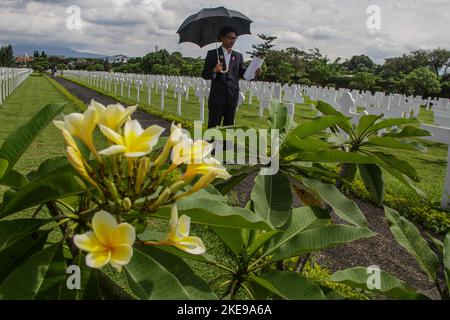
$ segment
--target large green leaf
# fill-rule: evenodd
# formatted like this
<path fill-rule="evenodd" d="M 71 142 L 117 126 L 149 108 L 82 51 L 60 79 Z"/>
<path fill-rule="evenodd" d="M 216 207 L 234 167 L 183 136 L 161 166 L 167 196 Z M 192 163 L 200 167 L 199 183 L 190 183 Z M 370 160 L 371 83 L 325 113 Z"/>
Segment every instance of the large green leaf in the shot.
<path fill-rule="evenodd" d="M 393 127 L 394 126 L 398 126 L 406 124 L 410 124 L 417 123 L 417 120 L 410 118 L 411 119 L 405 118 L 390 118 L 379 122 L 369 128 L 368 132 L 376 132 L 379 130 Z"/>
<path fill-rule="evenodd" d="M 443 252 L 444 271 L 447 283 L 447 288 L 449 291 L 450 293 L 450 231 L 446 236 L 444 241 Z"/>
<path fill-rule="evenodd" d="M 1 178 L 0 185 L 4 186 L 9 187 L 16 189 L 20 189 L 22 187 L 27 183 L 28 183 L 28 179 L 25 176 L 18 172 L 14 170 L 8 170 L 8 171 L 2 179 Z"/>
<path fill-rule="evenodd" d="M 23 299 L 31 300 L 36 299 L 56 299 L 58 295 L 60 283 L 65 280 L 66 268 L 61 242 L 50 246 L 45 249 L 38 252 L 33 255 L 10 274 L 0 285 L 0 299 L 22 300 Z"/>
<path fill-rule="evenodd" d="M 382 270 L 380 270 L 379 288 L 376 287 L 376 281 L 375 284 L 371 282 L 371 290 L 368 286 L 368 281 L 373 272 L 369 269 L 364 267 L 355 267 L 349 269 L 338 271 L 331 276 L 329 280 L 348 285 L 352 287 L 370 291 L 396 299 L 404 300 L 429 299 L 428 297 L 415 291 L 415 290 L 411 288 L 404 282 L 398 279 L 389 273 Z"/>
<path fill-rule="evenodd" d="M 42 249 L 46 242 L 50 230 L 44 230 L 31 233 L 22 237 L 16 241 L 14 241 L 14 245 L 9 246 L 0 252 L 0 283 L 12 272 L 20 265 L 26 261 L 29 257 Z"/>
<path fill-rule="evenodd" d="M 271 102 L 270 109 L 270 113 L 269 120 L 271 123 L 272 130 L 273 129 L 283 130 L 287 128 L 286 127 L 288 120 L 288 116 L 287 107 L 278 103 L 278 101 L 274 100 Z"/>
<path fill-rule="evenodd" d="M 410 165 L 407 161 L 402 160 L 393 155 L 384 153 L 382 152 L 371 152 L 376 156 L 382 161 L 393 168 L 394 169 L 404 174 L 413 179 L 418 179 L 418 177 L 416 169 Z"/>
<path fill-rule="evenodd" d="M 289 241 L 302 232 L 307 230 L 319 228 L 330 224 L 331 222 L 330 216 L 328 214 L 327 210 L 324 210 L 317 207 L 313 207 L 303 206 L 304 207 L 294 208 L 291 219 L 291 220 L 286 230 L 278 234 L 273 237 L 263 256 L 271 255 L 275 251 L 282 245 L 288 245 Z"/>
<path fill-rule="evenodd" d="M 286 138 L 288 140 L 290 136 L 294 136 L 300 139 L 302 139 L 314 134 L 318 133 L 328 128 L 337 125 L 349 119 L 342 115 L 330 115 L 328 116 L 324 116 L 320 117 L 308 122 L 298 125 L 295 129 L 290 132 Z"/>
<path fill-rule="evenodd" d="M 355 227 L 344 225 L 332 225 L 310 230 L 308 230 L 298 233 L 287 242 L 280 246 L 273 254 L 272 259 L 275 260 L 282 260 L 293 257 L 312 252 L 314 252 L 333 247 L 356 240 L 375 236 L 376 234 L 368 229 Z"/>
<path fill-rule="evenodd" d="M 60 103 L 56 104 L 49 104 L 44 107 L 26 123 L 9 135 L 0 148 L 0 158 L 7 160 L 9 164 L 6 172 L 11 170 L 35 138 L 53 119 L 57 115 L 61 113 L 66 103 Z"/>
<path fill-rule="evenodd" d="M 299 152 L 292 155 L 286 158 L 286 160 L 293 161 L 323 162 L 348 163 L 375 163 L 376 161 L 371 157 L 360 154 L 359 153 L 347 152 L 339 150 L 320 150 L 322 151 L 304 152 Z"/>
<path fill-rule="evenodd" d="M 368 228 L 368 223 L 364 215 L 357 205 L 351 200 L 346 197 L 333 185 L 321 182 L 320 180 L 302 177 L 301 180 L 305 186 L 311 190 L 318 195 L 321 199 L 332 207 L 334 211 L 339 217 L 348 222 L 356 226 L 364 228 Z"/>
<path fill-rule="evenodd" d="M 183 214 L 191 217 L 192 223 L 204 224 L 214 226 L 234 228 L 243 229 L 241 228 L 258 229 L 271 230 L 274 228 L 266 220 L 265 218 L 258 215 L 247 209 L 238 207 L 231 207 L 224 203 L 222 198 L 212 194 L 203 189 L 190 196 L 182 199 L 176 203 L 180 217 Z M 151 216 L 159 217 L 170 218 L 171 206 L 163 206 Z"/>
<path fill-rule="evenodd" d="M 378 165 L 370 164 L 359 164 L 358 166 L 361 177 L 367 189 L 377 204 L 380 205 L 383 203 L 384 197 L 384 182 L 382 170 L 380 169 Z"/>
<path fill-rule="evenodd" d="M 240 254 L 243 248 L 244 244 L 242 237 L 242 233 L 241 230 L 232 228 L 216 227 L 212 227 L 212 229 L 221 239 L 225 244 L 236 256 Z"/>
<path fill-rule="evenodd" d="M 7 170 L 8 166 L 8 161 L 5 159 L 0 159 L 0 181 L 1 181 L 5 174 Z"/>
<path fill-rule="evenodd" d="M 383 147 L 396 149 L 403 150 L 417 151 L 418 150 L 414 145 L 402 142 L 392 137 L 382 137 L 377 136 L 367 139 L 369 140 L 362 145 L 380 146 Z"/>
<path fill-rule="evenodd" d="M 66 197 L 83 193 L 85 190 L 77 182 L 74 178 L 76 174 L 71 166 L 67 165 L 40 177 L 27 184 L 16 193 L 13 198 L 8 201 L 0 210 L 0 217 L 4 217 L 11 214 L 39 204 Z"/>
<path fill-rule="evenodd" d="M 416 260 L 422 269 L 428 276 L 430 281 L 434 282 L 436 280 L 436 276 L 439 266 L 439 259 L 429 246 L 425 239 L 421 235 L 418 229 L 413 224 L 403 217 L 400 216 L 397 211 L 386 206 L 385 207 L 385 214 L 389 224 L 391 231 L 397 242 L 411 254 Z"/>
<path fill-rule="evenodd" d="M 300 151 L 315 151 L 325 149 L 329 149 L 332 145 L 316 137 L 312 136 L 307 137 L 301 139 L 296 136 L 291 136 L 287 139 L 285 139 L 280 151 L 280 156 L 283 158 Z"/>
<path fill-rule="evenodd" d="M 322 114 L 327 115 L 333 115 L 344 116 L 343 114 L 332 107 L 332 106 L 325 102 L 319 100 L 317 103 L 316 109 L 320 111 Z M 350 135 L 352 132 L 352 128 L 351 124 L 349 120 L 344 121 L 339 123 L 339 127 L 343 129 L 346 133 Z"/>
<path fill-rule="evenodd" d="M 2 251 L 9 247 L 13 245 L 18 241 L 32 233 L 37 231 L 40 227 L 48 223 L 53 220 L 45 219 L 33 219 L 26 219 L 4 220 L 0 221 L 0 251 Z"/>
<path fill-rule="evenodd" d="M 405 138 L 416 137 L 431 136 L 431 133 L 428 131 L 415 126 L 406 125 L 403 128 L 400 132 L 390 132 L 383 134 L 384 137 Z"/>
<path fill-rule="evenodd" d="M 248 248 L 247 253 L 249 257 L 253 256 L 258 250 L 274 237 L 275 235 L 280 233 L 280 231 L 276 230 L 274 231 L 259 231 L 257 237 L 253 240 Z"/>
<path fill-rule="evenodd" d="M 210 299 L 217 299 L 216 295 L 207 284 L 204 280 L 199 277 L 195 273 L 184 260 L 157 247 L 145 246 L 143 247 L 139 247 L 139 250 L 151 257 L 175 276 L 178 281 L 183 287 L 189 295 L 191 299 L 197 300 Z"/>
<path fill-rule="evenodd" d="M 255 179 L 255 184 L 251 194 L 251 199 L 254 205 L 255 213 L 271 223 L 274 227 L 279 228 L 283 226 L 288 220 L 292 212 L 292 199 L 293 199 L 290 182 L 286 176 L 279 171 L 276 175 L 258 175 Z"/>
<path fill-rule="evenodd" d="M 259 275 L 250 275 L 249 280 L 269 290 L 282 299 L 295 300 L 322 300 L 326 298 L 319 286 L 311 282 L 298 273 L 292 272 L 288 272 L 272 271 L 272 272 Z"/>
<path fill-rule="evenodd" d="M 155 299 L 171 299 L 175 300 L 184 299 L 193 299 L 197 298 L 207 291 L 204 287 L 196 287 L 200 281 L 184 262 L 180 259 L 166 253 L 157 254 L 156 248 L 134 248 L 133 257 L 129 264 L 124 267 L 127 276 L 131 291 L 140 299 L 146 300 Z"/>
<path fill-rule="evenodd" d="M 359 136 L 363 135 L 375 122 L 383 116 L 384 115 L 362 115 L 359 120 L 358 125 L 356 128 L 356 132 L 357 132 Z"/>

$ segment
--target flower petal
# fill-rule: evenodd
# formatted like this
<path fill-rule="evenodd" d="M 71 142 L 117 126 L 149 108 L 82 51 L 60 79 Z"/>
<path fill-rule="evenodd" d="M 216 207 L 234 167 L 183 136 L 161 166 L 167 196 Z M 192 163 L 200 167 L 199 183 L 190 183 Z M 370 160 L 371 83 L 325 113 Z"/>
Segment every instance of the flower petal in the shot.
<path fill-rule="evenodd" d="M 194 236 L 184 238 L 182 241 L 172 244 L 176 247 L 183 251 L 187 252 L 191 254 L 198 255 L 205 253 L 206 251 L 203 241 L 198 237 Z"/>
<path fill-rule="evenodd" d="M 114 247 L 120 245 L 126 244 L 127 245 L 133 245 L 136 239 L 135 229 L 134 228 L 131 224 L 125 223 L 121 223 L 114 229 L 110 235 L 110 237 L 109 241 L 110 245 Z"/>
<path fill-rule="evenodd" d="M 94 252 L 103 251 L 107 249 L 104 244 L 100 241 L 92 231 L 89 231 L 83 234 L 79 234 L 75 235 L 73 239 L 75 244 L 80 250 L 90 252 Z"/>
<path fill-rule="evenodd" d="M 105 211 L 98 211 L 94 216 L 92 220 L 92 227 L 95 234 L 100 241 L 105 245 L 109 245 L 109 241 L 110 235 L 116 227 L 117 225 L 116 219 L 112 215 Z"/>
<path fill-rule="evenodd" d="M 181 237 L 182 238 L 187 237 L 189 236 L 190 228 L 190 224 L 191 220 L 190 217 L 186 216 L 187 215 L 182 215 L 179 219 L 178 223 L 178 227 L 177 229 L 178 233 Z"/>
<path fill-rule="evenodd" d="M 131 246 L 129 245 L 124 244 L 115 247 L 111 249 L 111 262 L 118 265 L 125 265 L 129 263 L 131 259 L 133 254 L 133 250 Z"/>
<path fill-rule="evenodd" d="M 103 125 L 100 125 L 100 131 L 110 140 L 116 144 L 121 145 L 125 144 L 124 143 L 122 136 L 116 132 L 109 128 Z"/>
<path fill-rule="evenodd" d="M 111 254 L 111 252 L 108 248 L 107 250 L 90 253 L 86 256 L 86 264 L 90 267 L 99 269 L 105 266 L 110 260 Z"/>
<path fill-rule="evenodd" d="M 108 156 L 120 153 L 124 153 L 126 150 L 126 148 L 124 146 L 120 145 L 114 145 L 100 151 L 99 154 Z"/>

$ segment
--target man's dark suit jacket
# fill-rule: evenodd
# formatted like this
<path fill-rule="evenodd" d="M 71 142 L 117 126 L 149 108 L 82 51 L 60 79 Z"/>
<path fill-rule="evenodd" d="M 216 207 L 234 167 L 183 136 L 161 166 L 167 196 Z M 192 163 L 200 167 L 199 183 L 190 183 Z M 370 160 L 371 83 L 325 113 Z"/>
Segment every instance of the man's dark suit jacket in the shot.
<path fill-rule="evenodd" d="M 202 74 L 203 79 L 207 80 L 211 80 L 211 89 L 208 102 L 209 105 L 224 105 L 226 102 L 226 93 L 236 97 L 236 104 L 238 100 L 239 90 L 239 80 L 244 74 L 246 70 L 244 63 L 242 54 L 232 50 L 230 61 L 230 66 L 226 66 L 225 60 L 222 47 L 218 48 L 219 55 L 219 59 L 224 69 L 228 67 L 228 73 L 214 73 L 214 69 L 217 63 L 217 54 L 215 49 L 208 51 L 207 55 L 205 59 L 204 68 Z"/>

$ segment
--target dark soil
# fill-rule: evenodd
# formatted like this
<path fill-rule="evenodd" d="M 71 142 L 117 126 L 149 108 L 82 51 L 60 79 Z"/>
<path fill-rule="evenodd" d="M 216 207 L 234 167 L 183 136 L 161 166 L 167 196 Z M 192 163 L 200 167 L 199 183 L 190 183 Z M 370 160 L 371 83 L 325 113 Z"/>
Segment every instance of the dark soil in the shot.
<path fill-rule="evenodd" d="M 404 249 L 398 245 L 391 233 L 382 208 L 355 198 L 355 202 L 364 213 L 368 221 L 370 230 L 376 232 L 377 236 L 371 238 L 354 241 L 350 243 L 316 253 L 313 258 L 321 265 L 329 268 L 332 272 L 357 266 L 362 266 L 366 267 L 374 265 L 378 266 L 383 270 L 391 273 L 412 287 L 435 298 L 439 297 L 437 290 L 428 282 L 427 277 L 421 270 L 414 258 Z M 99 93 L 61 78 L 55 79 L 69 91 L 85 103 L 89 103 L 93 99 L 106 105 L 117 103 L 114 99 L 104 96 Z M 250 195 L 256 174 L 251 174 L 233 189 L 239 203 L 243 206 L 250 199 Z M 133 118 L 139 120 L 144 128 L 156 124 L 166 128 L 165 135 L 170 131 L 170 122 L 161 119 L 139 110 L 134 113 Z M 294 198 L 294 205 L 300 205 L 299 198 Z M 332 218 L 336 221 L 340 219 L 336 217 Z"/>

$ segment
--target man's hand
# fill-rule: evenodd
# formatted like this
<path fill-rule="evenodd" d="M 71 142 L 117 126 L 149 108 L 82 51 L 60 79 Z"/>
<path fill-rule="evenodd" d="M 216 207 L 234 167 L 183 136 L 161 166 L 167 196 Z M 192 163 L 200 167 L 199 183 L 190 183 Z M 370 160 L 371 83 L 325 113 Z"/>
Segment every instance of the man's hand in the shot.
<path fill-rule="evenodd" d="M 224 71 L 223 70 L 223 68 L 221 64 L 217 64 L 214 69 L 213 71 L 216 73 Z"/>
<path fill-rule="evenodd" d="M 262 74 L 262 69 L 260 68 L 258 68 L 255 73 L 257 77 L 258 76 L 261 76 Z"/>

